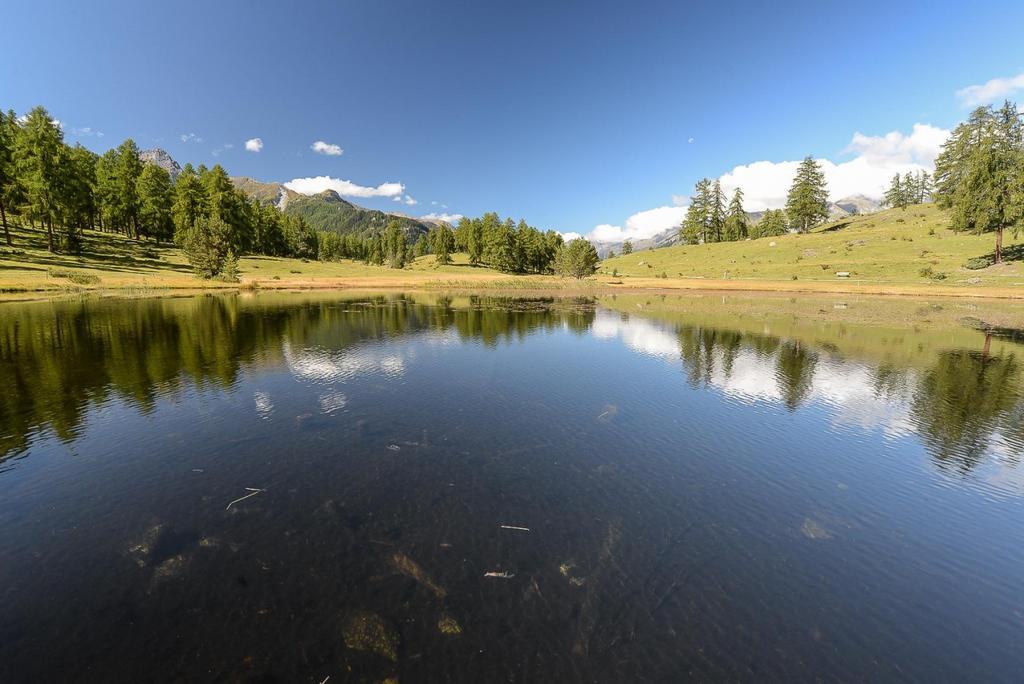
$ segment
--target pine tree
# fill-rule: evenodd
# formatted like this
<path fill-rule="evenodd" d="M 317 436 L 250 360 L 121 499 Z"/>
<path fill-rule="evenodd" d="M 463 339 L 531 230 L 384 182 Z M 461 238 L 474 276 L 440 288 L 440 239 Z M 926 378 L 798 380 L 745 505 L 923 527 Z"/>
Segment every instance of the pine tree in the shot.
<path fill-rule="evenodd" d="M 577 238 L 564 245 L 559 249 L 555 262 L 555 272 L 562 277 L 571 277 L 579 279 L 592 275 L 596 272 L 599 259 L 596 249 L 585 239 Z"/>
<path fill-rule="evenodd" d="M 998 111 L 985 107 L 976 109 L 968 120 L 956 128 L 936 161 L 935 180 L 935 195 L 940 206 L 951 209 L 951 224 L 954 229 L 978 233 L 995 232 L 994 263 L 1001 262 L 1004 229 L 1012 228 L 1015 236 L 1024 215 L 1024 129 L 1017 106 L 1007 101 Z"/>
<path fill-rule="evenodd" d="M 748 237 L 749 231 L 747 216 L 742 204 L 743 200 L 743 193 L 741 189 L 737 187 L 734 192 L 728 208 L 725 231 L 725 239 L 731 241 L 742 240 Z"/>
<path fill-rule="evenodd" d="M 889 189 L 885 192 L 883 200 L 885 205 L 894 208 L 906 209 L 908 202 L 908 190 L 902 177 L 897 172 L 891 181 Z"/>
<path fill-rule="evenodd" d="M 173 209 L 174 195 L 170 175 L 166 170 L 152 163 L 146 163 L 137 181 L 139 201 L 139 218 L 142 232 L 158 241 L 171 241 L 174 232 Z"/>
<path fill-rule="evenodd" d="M 722 242 L 726 218 L 725 197 L 719 180 L 715 180 L 710 189 L 708 203 L 708 222 L 707 241 L 716 242 Z"/>
<path fill-rule="evenodd" d="M 786 211 L 790 224 L 800 232 L 806 232 L 828 218 L 828 192 L 824 174 L 819 165 L 812 157 L 808 156 L 800 163 L 787 198 Z"/>
<path fill-rule="evenodd" d="M 400 269 L 404 268 L 406 260 L 406 237 L 398 221 L 391 220 L 385 232 L 384 241 L 384 252 L 386 261 L 391 268 Z"/>
<path fill-rule="evenodd" d="M 60 218 L 60 189 L 64 148 L 62 132 L 44 107 L 35 107 L 29 113 L 18 137 L 15 156 L 17 160 L 17 173 L 24 191 L 25 209 L 31 219 L 42 221 L 47 231 L 47 246 L 49 251 L 55 251 L 54 232 L 54 222 Z"/>
<path fill-rule="evenodd" d="M 185 237 L 197 223 L 199 219 L 207 215 L 207 200 L 205 191 L 198 177 L 191 164 L 186 164 L 176 181 L 174 189 L 174 201 L 172 210 L 175 226 L 174 240 L 179 245 L 183 243 Z"/>
<path fill-rule="evenodd" d="M 16 114 L 12 111 L 6 114 L 0 111 L 0 217 L 7 245 L 11 246 L 12 240 L 8 224 L 7 211 L 14 194 L 17 178 L 15 163 L 15 151 L 16 137 L 18 132 Z"/>
<path fill-rule="evenodd" d="M 138 180 L 143 168 L 138 148 L 131 138 L 124 141 L 117 149 L 117 161 L 115 173 L 117 195 L 120 208 L 127 227 L 131 226 L 135 239 L 141 238 L 139 218 L 140 201 L 138 191 Z"/>
<path fill-rule="evenodd" d="M 187 258 L 198 276 L 205 279 L 210 279 L 221 274 L 230 251 L 230 227 L 217 216 L 201 216 L 185 234 L 182 248 Z"/>
<path fill-rule="evenodd" d="M 932 194 L 932 177 L 928 172 L 923 170 L 919 172 L 917 183 L 917 203 L 923 203 L 930 199 Z"/>
<path fill-rule="evenodd" d="M 451 253 L 454 249 L 455 243 L 455 237 L 451 228 L 446 224 L 443 223 L 436 226 L 431 230 L 429 240 L 432 251 L 435 254 L 437 263 L 442 265 L 451 263 Z"/>
<path fill-rule="evenodd" d="M 752 230 L 752 236 L 757 238 L 781 236 L 787 232 L 786 217 L 784 213 L 781 209 L 776 210 L 768 209 L 764 213 L 759 221 Z"/>
<path fill-rule="evenodd" d="M 93 227 L 97 212 L 96 189 L 97 182 L 96 173 L 97 155 L 78 143 L 73 147 L 65 149 L 61 188 L 62 215 L 61 219 L 62 249 L 77 252 L 81 251 L 82 231 Z"/>
<path fill-rule="evenodd" d="M 681 238 L 689 244 L 696 244 L 709 241 L 709 232 L 712 198 L 712 184 L 710 179 L 704 178 L 696 184 L 694 194 L 690 198 L 690 203 L 680 231 Z"/>
<path fill-rule="evenodd" d="M 633 243 L 629 240 L 625 240 L 622 245 L 621 251 L 623 256 L 630 255 L 633 251 Z"/>

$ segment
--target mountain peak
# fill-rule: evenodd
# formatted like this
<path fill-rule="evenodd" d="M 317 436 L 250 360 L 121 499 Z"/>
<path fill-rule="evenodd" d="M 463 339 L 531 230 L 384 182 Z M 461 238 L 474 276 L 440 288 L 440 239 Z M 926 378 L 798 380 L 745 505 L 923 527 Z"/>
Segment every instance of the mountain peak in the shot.
<path fill-rule="evenodd" d="M 170 174 L 172 181 L 176 180 L 182 169 L 178 162 L 171 157 L 170 154 L 161 148 L 153 148 L 139 152 L 139 159 L 145 163 L 152 163 L 165 170 Z"/>

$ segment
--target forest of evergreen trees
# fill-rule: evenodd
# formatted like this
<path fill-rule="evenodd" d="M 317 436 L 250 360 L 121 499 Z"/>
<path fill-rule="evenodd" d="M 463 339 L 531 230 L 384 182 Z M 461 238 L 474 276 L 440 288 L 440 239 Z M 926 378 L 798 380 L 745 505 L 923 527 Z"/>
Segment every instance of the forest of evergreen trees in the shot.
<path fill-rule="evenodd" d="M 186 165 L 175 180 L 165 168 L 142 161 L 138 147 L 131 138 L 100 156 L 79 144 L 67 145 L 61 127 L 44 107 L 36 107 L 24 116 L 0 112 L 0 217 L 7 245 L 12 245 L 10 223 L 19 221 L 44 231 L 50 252 L 81 253 L 83 231 L 88 230 L 179 245 L 200 277 L 235 278 L 238 256 L 252 254 L 326 260 L 353 259 L 400 269 L 419 255 L 436 254 L 439 264 L 450 263 L 453 251 L 467 251 L 472 265 L 484 265 L 508 273 L 560 273 L 579 277 L 593 273 L 598 259 L 589 242 L 563 252 L 561 235 L 489 213 L 478 219 L 463 219 L 456 230 L 443 223 L 412 244 L 396 218 L 379 233 L 367 236 L 312 230 L 302 217 L 289 215 L 249 197 L 234 187 L 228 174 L 219 164 L 212 167 Z"/>

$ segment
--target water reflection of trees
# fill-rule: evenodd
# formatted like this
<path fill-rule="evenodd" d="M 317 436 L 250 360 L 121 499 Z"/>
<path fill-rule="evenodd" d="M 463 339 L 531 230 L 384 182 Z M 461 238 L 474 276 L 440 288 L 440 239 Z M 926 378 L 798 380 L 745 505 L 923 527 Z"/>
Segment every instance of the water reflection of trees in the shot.
<path fill-rule="evenodd" d="M 958 350 L 941 353 L 935 364 L 924 373 L 914 393 L 913 417 L 927 446 L 940 466 L 966 472 L 974 468 L 989 449 L 993 434 L 1003 430 L 1010 432 L 1019 429 L 1019 366 L 1014 355 L 992 356 L 982 352 Z"/>
<path fill-rule="evenodd" d="M 457 307 L 445 296 L 426 301 L 396 295 L 344 300 L 337 299 L 289 301 L 238 296 L 41 303 L 4 305 L 0 324 L 0 459 L 24 451 L 37 431 L 50 430 L 64 441 L 74 438 L 88 406 L 119 397 L 143 413 L 151 411 L 159 398 L 189 386 L 232 386 L 245 368 L 283 364 L 283 345 L 341 350 L 360 343 L 428 331 L 453 331 L 461 338 L 493 346 L 508 340 L 520 339 L 536 331 L 564 327 L 577 332 L 588 330 L 594 316 L 593 301 L 581 300 L 556 304 L 550 299 L 507 299 L 475 297 Z"/>
<path fill-rule="evenodd" d="M 986 337 L 977 350 L 941 351 L 925 369 L 902 368 L 886 361 L 868 369 L 869 389 L 876 401 L 906 406 L 908 422 L 913 425 L 940 468 L 966 473 L 976 467 L 997 437 L 1019 449 L 1024 442 L 1024 392 L 1019 363 L 1013 351 L 989 352 L 991 338 Z M 693 325 L 683 325 L 676 328 L 680 355 L 688 381 L 695 386 L 729 385 L 738 357 L 745 353 L 754 364 L 753 375 L 742 386 L 755 387 L 760 397 L 779 400 L 788 410 L 795 410 L 812 396 L 816 371 L 824 358 L 843 367 L 846 363 L 834 352 L 799 341 Z"/>
<path fill-rule="evenodd" d="M 47 429 L 66 441 L 75 436 L 87 407 L 116 397 L 144 412 L 151 411 L 159 398 L 191 386 L 231 387 L 246 368 L 284 364 L 284 348 L 339 351 L 364 343 L 421 333 L 450 335 L 490 347 L 522 339 L 536 332 L 567 329 L 581 335 L 591 329 L 595 314 L 593 300 L 533 299 L 475 296 L 456 301 L 446 296 L 423 298 L 392 295 L 348 299 L 293 299 L 233 296 L 5 305 L 0 323 L 0 458 L 25 450 L 36 432 Z M 902 407 L 939 466 L 964 473 L 974 468 L 997 436 L 1012 445 L 1024 444 L 1022 377 L 1013 344 L 1003 345 L 996 354 L 980 342 L 977 351 L 959 350 L 941 352 L 924 368 L 908 368 L 887 360 L 867 367 L 867 389 L 876 401 Z M 725 384 L 738 373 L 754 374 L 744 386 L 794 411 L 815 395 L 815 377 L 826 367 L 852 377 L 853 366 L 822 344 L 712 326 L 680 325 L 674 331 L 687 380 L 694 386 Z"/>

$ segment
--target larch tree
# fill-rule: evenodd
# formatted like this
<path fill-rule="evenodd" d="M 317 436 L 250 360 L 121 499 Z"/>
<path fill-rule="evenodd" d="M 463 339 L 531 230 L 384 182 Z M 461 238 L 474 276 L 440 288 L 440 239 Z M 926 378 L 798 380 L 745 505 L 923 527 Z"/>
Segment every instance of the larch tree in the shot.
<path fill-rule="evenodd" d="M 997 112 L 990 107 L 976 109 L 967 121 L 956 128 L 937 159 L 935 172 L 936 194 L 940 206 L 951 209 L 951 223 L 954 230 L 978 233 L 995 232 L 994 264 L 1002 262 L 1003 231 L 1010 229 L 1017 233 L 1024 214 L 1024 128 L 1016 105 L 1007 101 Z"/>
<path fill-rule="evenodd" d="M 725 239 L 731 241 L 742 240 L 749 236 L 749 227 L 746 213 L 743 207 L 743 193 L 741 189 L 737 187 L 734 191 L 728 207 L 725 228 Z"/>
<path fill-rule="evenodd" d="M 140 238 L 139 210 L 140 204 L 138 189 L 138 179 L 142 172 L 143 167 L 138 148 L 134 141 L 128 138 L 117 149 L 117 161 L 115 175 L 117 192 L 120 206 L 126 226 L 131 226 L 135 240 Z"/>
<path fill-rule="evenodd" d="M 0 110 L 0 216 L 7 246 L 13 245 L 8 223 L 7 210 L 13 195 L 13 189 L 17 181 L 15 162 L 15 146 L 18 129 L 16 116 L 13 110 L 6 114 Z"/>
<path fill-rule="evenodd" d="M 170 241 L 174 234 L 173 205 L 174 195 L 170 175 L 166 170 L 152 163 L 146 163 L 138 179 L 138 194 L 140 203 L 139 216 L 143 233 L 158 241 Z"/>
<path fill-rule="evenodd" d="M 17 174 L 24 188 L 25 208 L 31 219 L 42 221 L 47 231 L 47 246 L 49 251 L 55 251 L 54 232 L 54 222 L 60 218 L 62 160 L 64 147 L 62 131 L 45 108 L 40 106 L 32 109 L 26 117 L 19 136 L 15 156 L 17 160 Z"/>
<path fill-rule="evenodd" d="M 200 218 L 207 214 L 207 202 L 205 190 L 191 164 L 186 164 L 175 183 L 172 213 L 175 225 L 174 241 L 179 245 L 183 244 L 188 234 L 194 227 Z"/>
<path fill-rule="evenodd" d="M 828 192 L 824 174 L 819 164 L 808 155 L 799 165 L 787 197 L 786 210 L 790 225 L 800 232 L 807 232 L 828 218 Z"/>
<path fill-rule="evenodd" d="M 901 176 L 897 173 L 892 179 L 889 187 L 886 191 L 883 198 L 883 203 L 887 206 L 894 208 L 899 208 L 905 210 L 908 205 L 908 197 L 907 188 Z"/>

